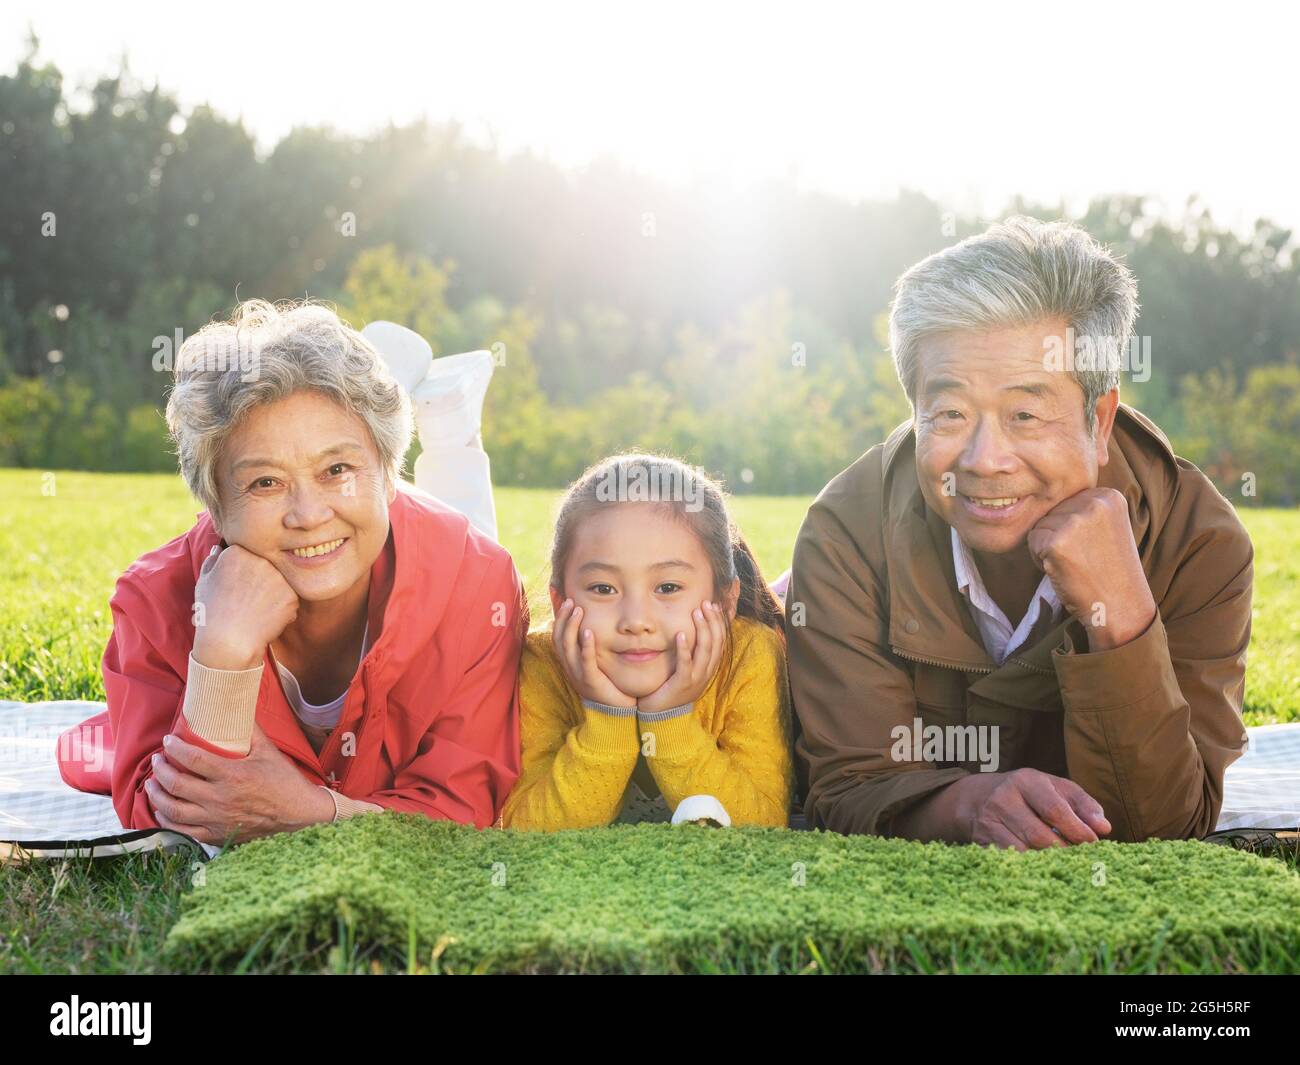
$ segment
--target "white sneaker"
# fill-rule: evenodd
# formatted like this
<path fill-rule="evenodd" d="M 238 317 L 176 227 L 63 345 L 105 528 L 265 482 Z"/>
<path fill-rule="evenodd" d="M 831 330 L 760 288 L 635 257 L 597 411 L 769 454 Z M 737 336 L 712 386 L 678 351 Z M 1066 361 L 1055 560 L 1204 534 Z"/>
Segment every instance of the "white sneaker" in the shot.
<path fill-rule="evenodd" d="M 392 322 L 380 320 L 369 324 L 361 331 L 361 335 L 376 349 L 384 360 L 393 376 L 409 395 L 417 384 L 426 376 L 433 360 L 432 349 L 428 342 L 414 331 Z"/>
<path fill-rule="evenodd" d="M 427 341 L 412 330 L 389 321 L 377 321 L 367 325 L 361 333 L 378 351 L 394 377 L 407 392 L 412 401 L 417 430 L 423 450 L 431 451 L 468 446 L 481 431 L 482 406 L 494 368 L 492 354 L 484 350 L 435 358 Z"/>
<path fill-rule="evenodd" d="M 701 794 L 684 798 L 678 805 L 671 819 L 673 825 L 689 822 L 696 823 L 712 824 L 716 826 L 728 827 L 732 824 L 726 809 L 717 798 L 711 795 Z"/>
<path fill-rule="evenodd" d="M 415 409 L 415 417 L 422 447 L 433 452 L 445 448 L 468 446 L 481 431 L 482 409 L 495 364 L 491 353 L 485 349 L 434 359 L 425 378 L 418 383 L 410 393 Z"/>
<path fill-rule="evenodd" d="M 430 345 L 415 332 L 391 322 L 373 322 L 362 331 L 411 398 L 416 426 L 422 449 L 414 464 L 413 477 L 415 486 L 466 515 L 477 530 L 497 541 L 497 525 L 489 458 L 481 444 L 482 407 L 495 364 L 490 351 L 470 352 L 434 359 Z"/>

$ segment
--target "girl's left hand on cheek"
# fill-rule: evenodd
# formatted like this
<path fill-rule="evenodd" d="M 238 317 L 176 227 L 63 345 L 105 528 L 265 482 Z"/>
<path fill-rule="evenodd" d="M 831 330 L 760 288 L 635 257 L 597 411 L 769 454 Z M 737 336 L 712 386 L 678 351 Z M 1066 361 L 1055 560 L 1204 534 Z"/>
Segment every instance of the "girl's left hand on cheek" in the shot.
<path fill-rule="evenodd" d="M 637 699 L 638 712 L 647 713 L 671 708 L 694 702 L 704 692 L 719 667 L 725 645 L 727 619 L 718 605 L 706 600 L 692 615 L 695 623 L 695 636 L 693 649 L 689 644 L 685 632 L 676 635 L 676 668 L 663 685 L 647 696 Z"/>

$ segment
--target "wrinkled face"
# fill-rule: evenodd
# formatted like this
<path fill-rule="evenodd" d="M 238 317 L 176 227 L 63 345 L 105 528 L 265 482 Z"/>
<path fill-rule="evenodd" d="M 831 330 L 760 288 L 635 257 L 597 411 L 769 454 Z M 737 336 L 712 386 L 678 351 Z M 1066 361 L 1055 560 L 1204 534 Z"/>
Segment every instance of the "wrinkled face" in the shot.
<path fill-rule="evenodd" d="M 596 638 L 598 666 L 627 696 L 644 697 L 662 686 L 676 667 L 675 635 L 680 631 L 686 634 L 688 651 L 695 646 L 695 624 L 691 613 L 706 600 L 716 601 L 712 569 L 703 547 L 688 525 L 663 507 L 645 503 L 608 503 L 585 516 L 577 528 L 563 575 L 564 595 L 551 588 L 552 606 L 558 611 L 566 595 L 585 611 L 580 628 L 591 628 Z M 731 600 L 728 613 L 734 617 L 735 604 Z"/>
<path fill-rule="evenodd" d="M 228 544 L 237 544 L 273 563 L 301 599 L 314 602 L 337 598 L 366 576 L 384 546 L 389 532 L 388 509 L 397 489 L 386 487 L 378 451 L 364 422 L 319 393 L 302 391 L 278 402 L 255 407 L 228 437 L 218 463 L 217 479 L 222 513 L 219 531 Z M 317 549 L 308 556 L 294 549 Z"/>
<path fill-rule="evenodd" d="M 1098 399 L 1095 430 L 1087 429 L 1082 389 L 1070 373 L 1044 362 L 1053 336 L 1059 340 L 1058 352 L 1065 350 L 1067 322 L 1056 321 L 977 332 L 950 332 L 927 337 L 919 348 L 916 387 L 916 466 L 926 504 L 943 517 L 971 550 L 1001 555 L 1024 547 L 1029 530 L 1058 503 L 1082 490 L 1096 486 L 1099 467 L 1107 462 L 1107 446 L 1118 401 L 1118 389 Z"/>

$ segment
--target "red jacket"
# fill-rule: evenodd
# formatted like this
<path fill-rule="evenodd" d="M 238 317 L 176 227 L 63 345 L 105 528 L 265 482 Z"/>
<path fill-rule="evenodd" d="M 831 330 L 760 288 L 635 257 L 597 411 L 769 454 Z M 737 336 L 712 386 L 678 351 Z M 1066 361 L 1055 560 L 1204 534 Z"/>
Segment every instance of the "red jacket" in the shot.
<path fill-rule="evenodd" d="M 343 756 L 340 743 L 326 743 L 318 758 L 294 717 L 267 649 L 256 708 L 256 722 L 310 781 L 388 808 L 484 827 L 494 823 L 520 770 L 518 665 L 528 618 L 521 583 L 509 554 L 455 510 L 401 481 L 389 513 L 391 535 L 372 568 L 369 598 L 371 645 L 349 689 L 336 733 L 356 735 L 354 754 Z M 190 731 L 182 713 L 189 656 L 193 643 L 192 606 L 200 565 L 219 538 L 206 511 L 188 532 L 140 558 L 120 577 L 110 604 L 115 625 L 102 662 L 108 709 L 66 733 L 58 747 L 63 780 L 79 790 L 110 794 L 123 825 L 130 829 L 158 827 L 143 783 L 152 775 L 150 762 L 168 732 L 217 753 L 231 756 Z"/>

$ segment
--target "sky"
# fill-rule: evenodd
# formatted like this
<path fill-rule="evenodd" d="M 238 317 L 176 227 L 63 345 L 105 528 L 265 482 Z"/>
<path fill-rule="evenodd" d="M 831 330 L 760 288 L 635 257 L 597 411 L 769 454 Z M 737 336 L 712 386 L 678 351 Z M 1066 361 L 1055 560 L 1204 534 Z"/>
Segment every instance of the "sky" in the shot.
<path fill-rule="evenodd" d="M 185 107 L 205 102 L 244 121 L 266 149 L 295 125 L 327 124 L 352 133 L 426 117 L 461 121 L 470 135 L 510 152 L 529 149 L 570 168 L 610 155 L 641 172 L 680 182 L 697 181 L 738 189 L 776 177 L 847 199 L 892 197 L 899 188 L 917 189 L 962 213 L 991 217 L 1015 194 L 1077 210 L 1094 194 L 1144 193 L 1175 216 L 1193 193 L 1225 224 L 1246 228 L 1260 214 L 1300 230 L 1300 75 L 1300 7 L 1278 3 L 869 4 L 676 2 L 392 3 L 95 3 L 7 0 L 0 12 L 0 72 L 14 69 L 30 25 L 69 86 L 86 85 L 128 59 L 132 73 L 177 95 Z"/>

